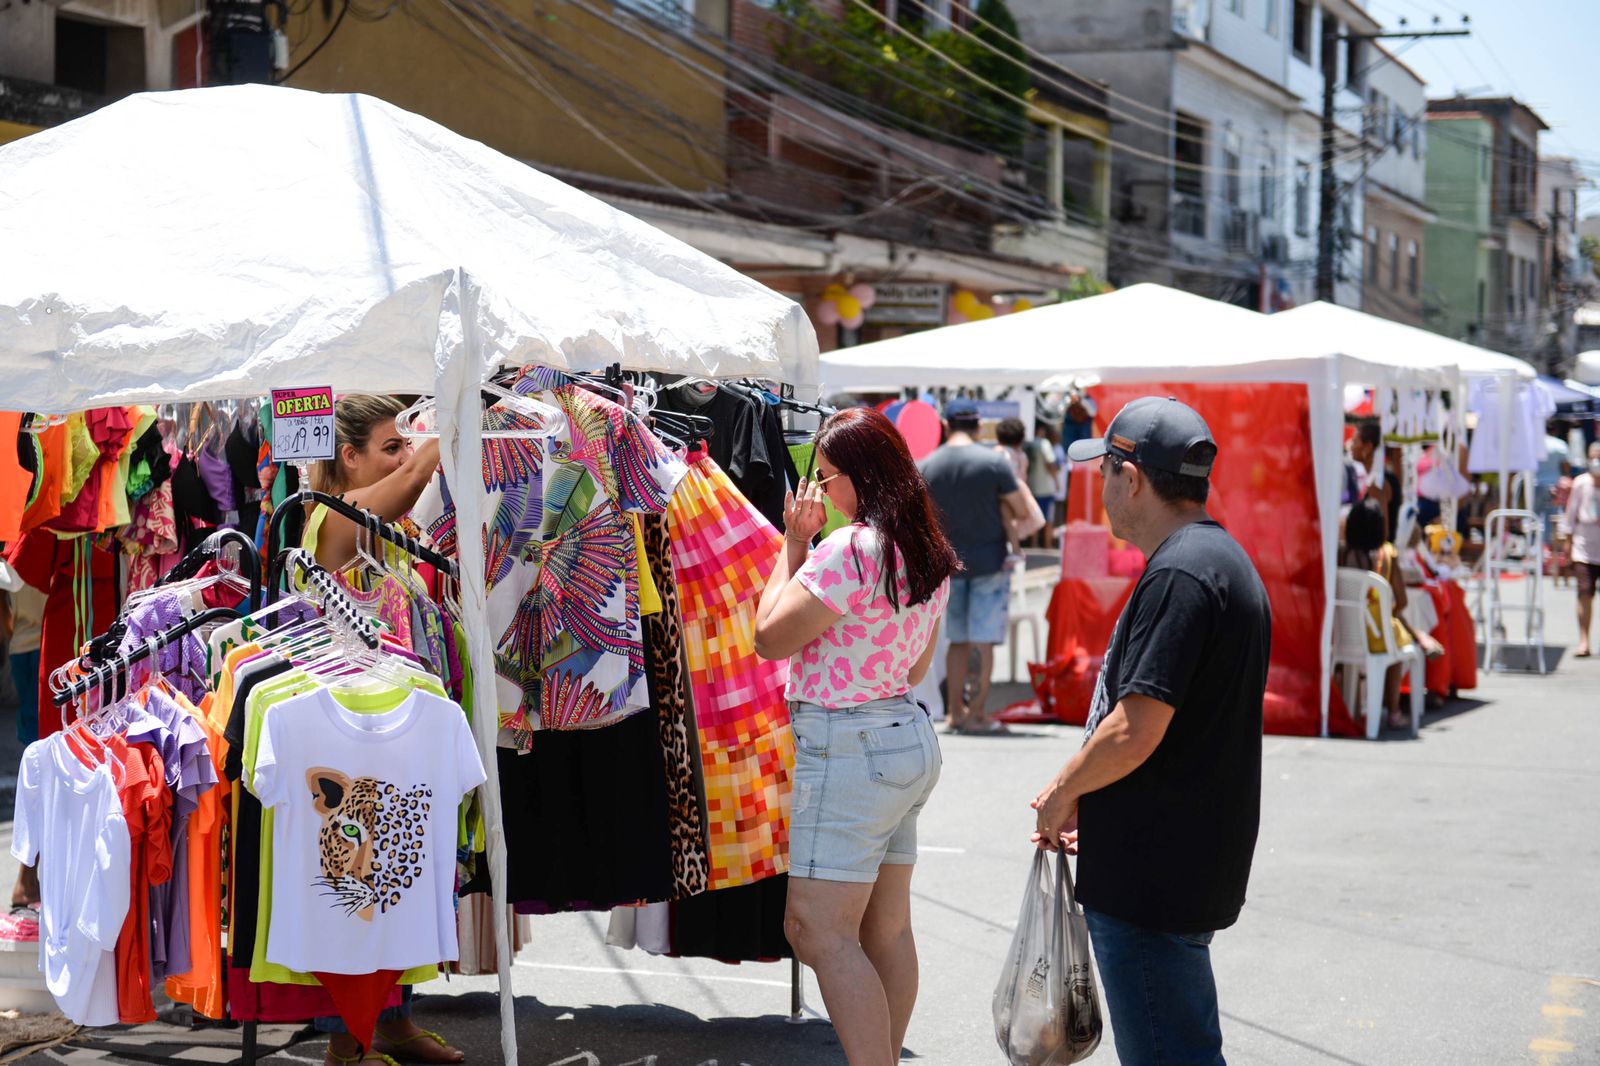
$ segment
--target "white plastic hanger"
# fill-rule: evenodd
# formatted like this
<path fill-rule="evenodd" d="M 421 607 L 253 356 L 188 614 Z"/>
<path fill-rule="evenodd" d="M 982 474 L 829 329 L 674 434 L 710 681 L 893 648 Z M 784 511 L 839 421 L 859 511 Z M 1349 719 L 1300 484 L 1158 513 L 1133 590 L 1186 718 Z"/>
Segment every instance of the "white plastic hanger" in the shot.
<path fill-rule="evenodd" d="M 481 392 L 496 397 L 496 405 L 485 412 L 487 420 L 480 431 L 484 439 L 540 439 L 554 435 L 565 426 L 565 416 L 558 408 L 529 396 L 513 392 L 491 382 L 478 386 Z M 435 397 L 423 397 L 399 413 L 395 418 L 396 431 L 407 439 L 433 438 L 439 436 Z M 537 425 L 508 427 L 492 425 L 493 412 L 502 408 L 531 420 Z M 419 418 L 423 419 L 423 426 L 415 425 Z"/>

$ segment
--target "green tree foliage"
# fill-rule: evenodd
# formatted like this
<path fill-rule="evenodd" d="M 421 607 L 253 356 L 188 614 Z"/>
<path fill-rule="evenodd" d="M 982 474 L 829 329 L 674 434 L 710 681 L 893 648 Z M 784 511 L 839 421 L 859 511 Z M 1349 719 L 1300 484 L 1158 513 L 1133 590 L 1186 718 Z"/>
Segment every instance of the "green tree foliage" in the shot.
<path fill-rule="evenodd" d="M 887 111 L 899 128 L 948 143 L 975 142 L 1000 155 L 1015 156 L 1020 152 L 1027 127 L 1024 105 L 1006 95 L 1024 98 L 1033 83 L 1028 70 L 991 51 L 990 45 L 1026 61 L 1025 52 L 981 25 L 971 37 L 946 29 L 919 36 L 898 32 L 858 5 L 849 3 L 841 19 L 819 11 L 810 0 L 777 0 L 773 8 L 780 17 L 770 31 L 777 59 L 799 76 L 819 80 Z M 1017 26 L 1002 0 L 982 0 L 977 10 L 982 18 L 1014 37 Z M 998 87 L 1001 93 L 981 86 L 936 52 Z M 804 91 L 804 83 L 796 77 L 796 87 Z"/>

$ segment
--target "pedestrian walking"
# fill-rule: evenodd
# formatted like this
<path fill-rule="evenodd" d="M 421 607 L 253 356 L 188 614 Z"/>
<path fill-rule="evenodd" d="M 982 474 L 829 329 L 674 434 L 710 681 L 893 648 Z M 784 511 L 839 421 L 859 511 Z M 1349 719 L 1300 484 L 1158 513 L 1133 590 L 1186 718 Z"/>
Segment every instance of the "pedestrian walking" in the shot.
<path fill-rule="evenodd" d="M 910 883 L 917 852 L 917 819 L 938 780 L 942 761 L 927 710 L 909 695 L 929 669 L 957 555 L 938 528 L 929 496 L 903 439 L 882 413 L 858 407 L 831 416 L 818 435 L 814 481 L 803 480 L 785 502 L 785 543 L 758 607 L 755 651 L 767 659 L 792 658 L 788 695 L 796 749 L 790 829 L 790 877 L 784 929 L 797 957 L 815 970 L 829 1014 L 851 1066 L 887 1066 L 898 1062 L 918 989 L 918 962 L 910 918 Z M 823 497 L 851 521 L 810 549 L 826 520 Z"/>
<path fill-rule="evenodd" d="M 1566 524 L 1570 534 L 1570 555 L 1577 582 L 1578 597 L 1577 608 L 1579 636 L 1575 657 L 1584 658 L 1591 656 L 1590 631 L 1596 587 L 1600 580 L 1600 442 L 1590 443 L 1587 451 L 1588 465 L 1587 471 L 1573 480 L 1566 508 Z"/>
<path fill-rule="evenodd" d="M 1083 747 L 1035 798 L 1037 847 L 1078 851 L 1077 893 L 1087 918 L 1119 1057 L 1124 1064 L 1223 1064 L 1222 1037 L 1209 949 L 1215 932 L 1235 924 L 1243 904 L 1259 825 L 1262 713 L 1271 637 L 1270 606 L 1259 576 L 1241 547 L 1205 510 L 1217 448 L 1202 417 L 1178 401 L 1146 396 L 1127 405 L 1101 438 L 1076 442 L 1069 451 L 1074 462 L 1101 458 L 1104 505 L 1115 535 L 1142 549 L 1149 561 L 1112 635 L 1092 702 Z"/>
<path fill-rule="evenodd" d="M 1037 509 L 1025 485 L 1020 483 L 1007 457 L 976 442 L 980 414 L 974 401 L 958 399 L 947 404 L 945 414 L 949 432 L 947 441 L 921 463 L 921 471 L 941 519 L 941 526 L 961 561 L 961 572 L 953 577 L 945 623 L 950 644 L 947 660 L 947 711 L 952 732 L 981 733 L 1004 732 L 1004 727 L 988 720 L 986 706 L 995 646 L 1007 639 L 1010 580 L 1007 561 L 1013 546 L 1040 527 L 1031 517 Z M 970 698 L 966 691 L 973 655 L 978 661 Z"/>

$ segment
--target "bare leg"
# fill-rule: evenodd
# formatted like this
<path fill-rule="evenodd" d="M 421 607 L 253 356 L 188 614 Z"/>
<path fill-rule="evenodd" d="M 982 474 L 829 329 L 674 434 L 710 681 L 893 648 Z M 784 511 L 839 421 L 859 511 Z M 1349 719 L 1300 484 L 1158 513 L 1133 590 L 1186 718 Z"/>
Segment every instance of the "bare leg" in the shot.
<path fill-rule="evenodd" d="M 947 716 L 950 727 L 958 731 L 966 728 L 969 715 L 965 694 L 965 689 L 970 663 L 972 647 L 971 643 L 950 643 L 947 655 Z"/>
<path fill-rule="evenodd" d="M 19 869 L 11 900 L 13 908 L 40 901 L 40 891 L 35 867 L 23 865 Z"/>
<path fill-rule="evenodd" d="M 1402 668 L 1397 665 L 1388 668 L 1385 675 L 1385 685 L 1384 704 L 1387 714 L 1387 721 L 1390 728 L 1403 728 L 1409 725 L 1409 717 L 1402 714 L 1400 707 L 1401 697 Z"/>
<path fill-rule="evenodd" d="M 1589 637 L 1593 610 L 1593 596 L 1585 597 L 1579 596 L 1577 606 L 1577 611 L 1579 631 L 1579 639 L 1577 651 L 1578 656 L 1590 654 L 1591 648 Z"/>
<path fill-rule="evenodd" d="M 974 690 L 972 700 L 967 708 L 965 728 L 973 730 L 987 730 L 989 723 L 986 710 L 986 703 L 993 671 L 994 645 L 984 643 L 974 645 L 978 653 L 978 661 L 977 674 L 974 679 Z"/>
<path fill-rule="evenodd" d="M 910 884 L 914 867 L 909 864 L 883 864 L 864 915 L 861 928 L 861 945 L 883 984 L 890 1016 L 890 1054 L 893 1061 L 898 1062 L 917 996 L 919 982 L 918 961 L 910 914 Z"/>
<path fill-rule="evenodd" d="M 869 884 L 790 878 L 784 930 L 799 959 L 816 972 L 823 998 L 850 1066 L 890 1066 L 891 1017 L 883 983 L 860 943 L 862 918 L 875 886 Z"/>

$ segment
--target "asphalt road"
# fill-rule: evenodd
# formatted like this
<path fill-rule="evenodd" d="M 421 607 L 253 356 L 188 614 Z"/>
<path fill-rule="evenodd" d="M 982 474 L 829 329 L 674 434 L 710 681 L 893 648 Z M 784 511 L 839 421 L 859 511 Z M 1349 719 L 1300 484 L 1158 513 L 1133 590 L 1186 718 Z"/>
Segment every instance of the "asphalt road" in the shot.
<path fill-rule="evenodd" d="M 1600 794 L 1600 660 L 1567 661 L 1550 677 L 1484 674 L 1474 697 L 1429 716 L 1420 739 L 1387 738 L 1379 742 L 1268 737 L 1264 757 L 1264 818 L 1249 901 L 1239 925 L 1218 935 L 1214 947 L 1228 1062 L 1235 1064 L 1572 1065 L 1600 1063 Z M 523 1066 L 834 1066 L 845 1061 L 808 980 L 809 1021 L 790 1025 L 787 965 L 731 966 L 618 951 L 604 946 L 605 915 L 542 917 L 513 971 Z M 922 822 L 923 852 L 913 889 L 924 982 L 905 1057 L 940 1066 L 1001 1063 L 990 1021 L 990 995 L 1011 934 L 1029 856 L 1027 799 L 1078 743 L 1078 729 L 1034 728 L 1010 738 L 944 738 L 944 778 Z M 472 1063 L 500 1063 L 494 981 L 476 978 L 439 983 L 418 1001 L 418 1018 L 468 1051 Z M 1571 592 L 1551 592 L 1550 640 L 1571 644 Z M 270 1063 L 321 1062 L 321 1044 L 306 1042 L 270 1057 Z M 1091 1062 L 1116 1063 L 1109 1038 Z M 40 1054 L 27 1062 L 70 1061 Z"/>

